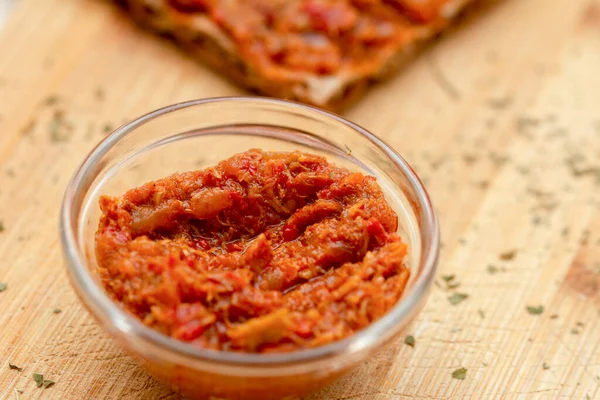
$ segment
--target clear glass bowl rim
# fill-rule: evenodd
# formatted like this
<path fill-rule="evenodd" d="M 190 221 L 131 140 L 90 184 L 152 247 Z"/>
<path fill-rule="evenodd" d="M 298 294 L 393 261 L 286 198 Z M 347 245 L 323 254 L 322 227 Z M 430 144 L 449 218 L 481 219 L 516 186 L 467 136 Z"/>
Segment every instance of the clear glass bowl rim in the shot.
<path fill-rule="evenodd" d="M 185 357 L 210 362 L 215 362 L 241 366 L 261 366 L 270 367 L 280 364 L 297 364 L 361 351 L 377 345 L 387 332 L 402 322 L 423 299 L 432 283 L 439 258 L 440 242 L 439 223 L 427 191 L 414 170 L 396 151 L 376 136 L 358 125 L 330 112 L 314 107 L 290 101 L 263 97 L 238 96 L 208 98 L 177 103 L 152 111 L 121 126 L 101 141 L 87 156 L 77 169 L 66 187 L 60 213 L 60 238 L 71 282 L 92 313 L 100 313 L 110 321 L 126 321 L 126 326 L 116 325 L 121 334 L 135 336 L 163 349 Z M 93 173 L 94 166 L 116 143 L 137 127 L 151 120 L 175 111 L 205 104 L 226 102 L 253 102 L 268 105 L 284 105 L 292 109 L 316 114 L 321 117 L 341 122 L 366 138 L 383 152 L 401 172 L 415 193 L 420 207 L 419 230 L 429 232 L 431 245 L 423 250 L 420 274 L 407 295 L 384 316 L 364 329 L 345 339 L 321 346 L 288 353 L 260 354 L 219 351 L 197 348 L 184 342 L 173 339 L 149 328 L 117 305 L 94 279 L 86 266 L 86 256 L 79 250 L 75 233 L 77 223 L 73 206 L 78 196 L 84 196 L 81 186 Z"/>

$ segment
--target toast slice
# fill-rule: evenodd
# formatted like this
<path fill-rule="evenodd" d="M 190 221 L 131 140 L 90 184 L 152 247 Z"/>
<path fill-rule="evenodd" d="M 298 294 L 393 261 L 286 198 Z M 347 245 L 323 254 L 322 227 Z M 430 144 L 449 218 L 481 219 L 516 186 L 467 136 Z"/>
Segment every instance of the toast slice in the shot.
<path fill-rule="evenodd" d="M 118 0 L 138 24 L 159 34 L 173 38 L 186 52 L 227 76 L 236 83 L 264 95 L 298 101 L 338 112 L 359 98 L 373 82 L 381 80 L 394 73 L 424 45 L 446 28 L 465 6 L 475 0 Z"/>

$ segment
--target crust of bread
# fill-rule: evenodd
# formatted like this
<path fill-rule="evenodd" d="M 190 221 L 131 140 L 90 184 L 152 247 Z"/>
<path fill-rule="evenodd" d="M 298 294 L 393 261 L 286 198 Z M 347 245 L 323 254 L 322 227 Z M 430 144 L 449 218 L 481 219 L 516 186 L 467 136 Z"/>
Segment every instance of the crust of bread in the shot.
<path fill-rule="evenodd" d="M 443 18 L 436 23 L 419 29 L 413 40 L 395 51 L 374 74 L 362 74 L 343 71 L 333 75 L 321 76 L 308 73 L 297 73 L 285 78 L 274 79 L 263 75 L 245 61 L 237 51 L 234 43 L 219 27 L 203 14 L 184 15 L 166 6 L 164 0 L 117 0 L 140 26 L 173 40 L 190 55 L 227 77 L 235 83 L 263 95 L 292 100 L 313 105 L 337 112 L 351 105 L 363 95 L 372 84 L 392 76 L 425 47 L 452 22 L 471 0 L 455 0 L 447 3 L 441 11 Z"/>

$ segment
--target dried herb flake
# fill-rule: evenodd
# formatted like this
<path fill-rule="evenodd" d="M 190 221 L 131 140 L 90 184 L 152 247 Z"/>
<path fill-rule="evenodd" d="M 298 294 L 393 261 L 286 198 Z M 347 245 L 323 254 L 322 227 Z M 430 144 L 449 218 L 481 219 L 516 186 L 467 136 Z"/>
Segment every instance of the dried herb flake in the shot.
<path fill-rule="evenodd" d="M 545 361 L 542 366 L 543 369 L 545 370 L 549 370 L 550 368 L 550 367 Z"/>
<path fill-rule="evenodd" d="M 44 379 L 42 374 L 36 372 L 34 373 L 33 374 L 33 379 L 36 383 L 38 388 L 39 387 L 42 387 Z"/>
<path fill-rule="evenodd" d="M 460 283 L 458 282 L 448 282 L 447 285 L 447 289 L 455 289 L 459 287 L 460 285 Z"/>
<path fill-rule="evenodd" d="M 27 123 L 20 131 L 20 132 L 22 136 L 27 136 L 31 134 L 35 128 L 36 126 L 36 122 L 34 119 L 30 119 Z"/>
<path fill-rule="evenodd" d="M 100 88 L 97 88 L 95 92 L 95 96 L 98 101 L 100 101 L 104 100 L 105 96 L 103 89 L 99 87 Z"/>
<path fill-rule="evenodd" d="M 463 367 L 463 368 L 456 369 L 456 370 L 452 372 L 452 378 L 460 380 L 464 380 L 466 379 L 467 369 Z"/>
<path fill-rule="evenodd" d="M 52 380 L 44 380 L 43 382 L 43 386 L 44 388 L 48 388 L 54 385 L 56 382 Z"/>
<path fill-rule="evenodd" d="M 470 165 L 474 164 L 478 159 L 477 156 L 476 156 L 472 154 L 463 154 L 463 162 L 464 160 L 465 164 Z"/>
<path fill-rule="evenodd" d="M 56 382 L 52 380 L 46 379 L 45 380 L 43 374 L 37 373 L 37 372 L 33 374 L 33 379 L 36 383 L 37 387 L 39 388 L 43 387 L 45 389 L 50 387 L 54 385 Z"/>
<path fill-rule="evenodd" d="M 54 314 L 58 314 L 62 312 L 63 311 L 59 308 L 55 308 L 53 311 Z"/>
<path fill-rule="evenodd" d="M 414 348 L 415 344 L 415 338 L 411 335 L 407 336 L 406 336 L 404 340 L 404 343 L 409 346 Z"/>
<path fill-rule="evenodd" d="M 509 97 L 505 97 L 501 98 L 497 98 L 491 99 L 488 101 L 488 105 L 492 108 L 497 109 L 504 109 L 511 105 L 512 101 L 513 100 Z"/>
<path fill-rule="evenodd" d="M 103 127 L 103 133 L 106 134 L 107 134 L 113 131 L 114 129 L 113 125 L 112 124 L 107 122 Z"/>
<path fill-rule="evenodd" d="M 491 161 L 491 162 L 495 164 L 495 166 L 500 167 L 506 163 L 508 160 L 509 162 L 509 157 L 505 155 L 497 153 L 493 151 L 489 153 L 489 157 Z"/>
<path fill-rule="evenodd" d="M 584 157 L 580 154 L 572 154 L 565 162 L 567 166 L 570 170 L 572 175 L 577 178 L 582 177 L 589 176 L 587 175 L 595 176 L 598 181 L 600 181 L 600 166 L 588 165 L 584 166 L 580 165 L 585 161 Z"/>
<path fill-rule="evenodd" d="M 346 151 L 346 153 L 348 156 L 352 154 L 352 150 L 350 148 L 347 144 L 344 144 Z"/>
<path fill-rule="evenodd" d="M 2 221 L 0 221 L 0 232 L 3 232 L 5 229 L 5 227 Z"/>
<path fill-rule="evenodd" d="M 576 335 L 578 335 L 580 333 L 578 329 L 574 328 L 571 329 L 571 334 Z"/>
<path fill-rule="evenodd" d="M 534 117 L 524 116 L 519 116 L 516 121 L 516 125 L 518 133 L 524 136 L 530 136 L 529 132 L 528 131 L 529 128 L 534 128 L 538 126 L 540 122 L 540 120 Z"/>
<path fill-rule="evenodd" d="M 52 119 L 49 124 L 50 140 L 55 143 L 68 141 L 71 135 L 73 127 L 65 118 L 64 111 L 60 110 L 56 110 Z"/>
<path fill-rule="evenodd" d="M 449 275 L 444 275 L 440 278 L 446 283 L 446 289 L 450 290 L 458 288 L 461 284 L 454 279 L 456 278 L 455 274 L 451 274 Z"/>
<path fill-rule="evenodd" d="M 542 305 L 538 305 L 540 306 L 527 306 L 526 309 L 529 314 L 534 315 L 538 315 L 542 314 L 544 310 L 544 306 Z"/>
<path fill-rule="evenodd" d="M 509 261 L 514 259 L 517 254 L 517 250 L 512 250 L 500 254 L 499 256 L 500 260 L 505 261 Z"/>
<path fill-rule="evenodd" d="M 460 293 L 456 292 L 458 293 L 453 293 L 452 295 L 448 296 L 448 301 L 453 305 L 457 305 L 468 298 L 470 296 L 469 295 L 464 293 Z"/>
<path fill-rule="evenodd" d="M 50 106 L 58 103 L 60 100 L 58 96 L 54 94 L 49 96 L 44 100 L 44 104 L 48 106 Z"/>
<path fill-rule="evenodd" d="M 19 371 L 19 372 L 23 370 L 23 368 L 16 366 L 18 365 L 10 364 L 9 362 L 9 367 L 11 370 L 15 370 Z"/>
<path fill-rule="evenodd" d="M 4 282 L 0 282 L 0 292 L 2 292 L 6 290 L 8 286 L 8 284 Z"/>
<path fill-rule="evenodd" d="M 488 273 L 494 275 L 492 274 L 496 274 L 499 270 L 499 268 L 493 265 L 488 265 L 487 268 Z"/>
<path fill-rule="evenodd" d="M 478 312 L 478 314 L 483 320 L 485 317 L 485 313 L 482 309 L 478 309 L 477 314 Z"/>

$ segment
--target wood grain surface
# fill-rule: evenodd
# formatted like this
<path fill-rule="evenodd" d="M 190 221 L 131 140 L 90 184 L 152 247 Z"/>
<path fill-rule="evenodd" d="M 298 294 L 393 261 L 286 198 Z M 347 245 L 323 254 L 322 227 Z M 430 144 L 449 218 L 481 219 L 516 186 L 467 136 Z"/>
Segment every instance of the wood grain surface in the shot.
<path fill-rule="evenodd" d="M 440 277 L 424 310 L 409 332 L 417 339 L 414 349 L 400 341 L 360 367 L 357 371 L 309 399 L 600 399 L 600 0 L 507 0 L 483 5 L 393 80 L 376 88 L 345 115 L 388 141 L 412 164 L 425 181 L 441 219 L 443 242 Z M 93 0 L 21 0 L 0 32 L 0 249 L 0 281 L 8 285 L 0 294 L 0 399 L 176 399 L 180 398 L 146 374 L 101 331 L 75 297 L 66 276 L 58 239 L 58 212 L 63 190 L 75 167 L 109 130 L 127 120 L 158 107 L 187 99 L 239 94 L 240 90 L 188 59 L 172 45 L 137 29 L 113 5 Z M 35 371 L 56 382 L 51 388 L 37 388 L 31 376 Z M 447 298 L 454 292 L 469 294 L 467 300 L 452 306 Z M 441 276 L 454 274 L 460 287 L 448 290 Z M 462 366 L 467 369 L 465 380 L 454 379 L 451 373 Z M 539 316 L 527 312 L 526 306 L 545 307 Z M 9 362 L 24 370 L 9 369 Z"/>

